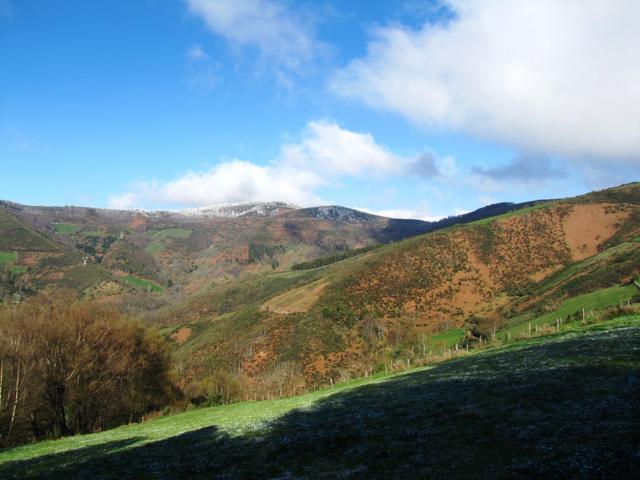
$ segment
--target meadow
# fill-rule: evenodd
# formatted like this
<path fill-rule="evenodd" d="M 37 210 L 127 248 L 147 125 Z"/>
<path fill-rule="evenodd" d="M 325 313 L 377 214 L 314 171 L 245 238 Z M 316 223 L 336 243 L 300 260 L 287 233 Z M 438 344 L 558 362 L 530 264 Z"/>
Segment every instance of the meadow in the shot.
<path fill-rule="evenodd" d="M 632 297 L 640 292 L 634 285 L 623 285 L 621 286 L 614 286 L 574 297 L 566 300 L 560 304 L 558 308 L 539 316 L 521 321 L 517 317 L 512 320 L 512 324 L 500 331 L 500 335 L 502 339 L 524 335 L 529 333 L 529 328 L 554 327 L 558 325 L 557 320 L 561 319 L 562 323 L 570 321 L 582 320 L 583 310 L 585 319 L 590 318 L 600 310 L 622 303 L 626 304 Z"/>
<path fill-rule="evenodd" d="M 0 266 L 4 265 L 5 264 L 11 263 L 17 260 L 17 253 L 13 252 L 0 251 Z"/>
<path fill-rule="evenodd" d="M 161 286 L 154 282 L 149 280 L 142 279 L 132 275 L 128 275 L 122 279 L 128 284 L 135 287 L 142 288 L 149 291 L 153 292 L 160 293 L 164 292 L 164 290 Z"/>
<path fill-rule="evenodd" d="M 441 363 L 397 374 L 376 375 L 297 396 L 269 401 L 247 402 L 188 411 L 98 433 L 37 443 L 0 451 L 0 478 L 298 478 L 347 478 L 432 477 L 443 478 L 535 476 L 553 478 L 630 478 L 638 473 L 635 430 L 638 421 L 637 396 L 640 391 L 640 315 L 632 315 L 591 325 L 576 324 L 560 333 L 521 341 L 464 355 Z"/>
<path fill-rule="evenodd" d="M 82 226 L 77 224 L 61 223 L 54 223 L 53 226 L 56 233 L 61 234 L 72 234 L 76 233 L 82 229 Z"/>

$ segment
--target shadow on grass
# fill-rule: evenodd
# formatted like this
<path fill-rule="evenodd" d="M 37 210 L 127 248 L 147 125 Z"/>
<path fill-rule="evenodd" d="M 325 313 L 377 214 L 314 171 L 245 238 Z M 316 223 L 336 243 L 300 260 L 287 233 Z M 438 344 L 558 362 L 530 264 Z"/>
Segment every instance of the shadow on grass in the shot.
<path fill-rule="evenodd" d="M 5 479 L 13 478 L 18 479 L 27 478 L 42 475 L 42 472 L 57 470 L 61 471 L 73 466 L 83 465 L 117 453 L 117 452 L 143 440 L 141 437 L 133 437 L 125 439 L 113 441 L 91 446 L 80 447 L 76 449 L 51 454 L 43 455 L 33 459 L 25 460 L 19 460 L 0 465 L 0 478 Z"/>
<path fill-rule="evenodd" d="M 322 399 L 309 410 L 294 410 L 267 425 L 256 434 L 233 437 L 212 426 L 150 444 L 125 450 L 107 445 L 96 451 L 71 452 L 47 459 L 47 468 L 38 470 L 39 459 L 2 466 L 0 473 L 17 477 L 66 478 L 446 478 L 640 478 L 640 446 L 640 328 L 593 334 L 452 361 L 428 370 L 396 377 L 383 383 L 368 385 Z"/>

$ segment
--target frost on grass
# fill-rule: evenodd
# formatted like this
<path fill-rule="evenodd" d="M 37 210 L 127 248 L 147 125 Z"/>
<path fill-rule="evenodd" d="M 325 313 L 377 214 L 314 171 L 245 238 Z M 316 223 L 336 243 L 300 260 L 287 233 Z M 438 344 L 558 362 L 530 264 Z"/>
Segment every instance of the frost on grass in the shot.
<path fill-rule="evenodd" d="M 533 340 L 491 352 L 461 358 L 423 370 L 321 397 L 313 405 L 288 411 L 272 422 L 249 421 L 233 433 L 212 425 L 138 447 L 111 451 L 103 445 L 100 450 L 64 454 L 0 466 L 1 478 L 22 478 L 26 472 L 44 478 L 491 478 L 533 477 L 556 478 L 639 478 L 640 446 L 637 429 L 640 424 L 640 322 L 636 321 L 630 326 L 609 330 L 598 329 Z"/>

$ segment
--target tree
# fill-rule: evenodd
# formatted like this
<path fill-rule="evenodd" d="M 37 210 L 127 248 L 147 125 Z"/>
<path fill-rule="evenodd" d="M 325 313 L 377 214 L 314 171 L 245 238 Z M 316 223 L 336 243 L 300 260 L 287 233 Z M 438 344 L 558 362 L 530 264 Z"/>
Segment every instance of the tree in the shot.
<path fill-rule="evenodd" d="M 173 393 L 170 354 L 164 341 L 139 324 L 126 320 L 113 308 L 90 302 L 77 302 L 70 293 L 56 292 L 51 295 L 34 298 L 14 308 L 4 307 L 0 314 L 0 439 L 5 444 L 41 438 L 96 431 L 139 419 L 147 413 L 166 405 Z"/>

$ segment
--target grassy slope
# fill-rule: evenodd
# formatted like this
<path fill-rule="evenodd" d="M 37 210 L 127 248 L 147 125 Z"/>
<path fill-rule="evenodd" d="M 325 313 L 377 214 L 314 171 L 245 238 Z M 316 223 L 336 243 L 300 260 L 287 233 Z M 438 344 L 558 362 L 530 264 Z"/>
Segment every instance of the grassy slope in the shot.
<path fill-rule="evenodd" d="M 142 279 L 132 275 L 128 275 L 122 279 L 130 285 L 136 287 L 143 288 L 143 289 L 155 292 L 161 293 L 165 290 L 161 286 L 154 282 L 149 280 Z"/>
<path fill-rule="evenodd" d="M 438 346 L 451 347 L 458 343 L 462 340 L 464 334 L 464 330 L 459 328 L 453 328 L 440 333 L 430 336 L 431 341 L 434 345 Z"/>
<path fill-rule="evenodd" d="M 60 247 L 31 228 L 21 221 L 6 212 L 0 211 L 0 250 L 33 251 L 58 251 Z"/>
<path fill-rule="evenodd" d="M 0 266 L 5 264 L 6 263 L 11 263 L 17 260 L 17 254 L 14 252 L 10 252 L 0 251 Z"/>
<path fill-rule="evenodd" d="M 300 476 L 320 476 L 349 478 L 430 477 L 438 478 L 540 476 L 551 478 L 586 477 L 628 478 L 637 473 L 638 421 L 637 396 L 640 392 L 640 316 L 636 315 L 591 326 L 579 326 L 552 336 L 528 340 L 399 375 L 361 380 L 297 397 L 265 402 L 249 402 L 197 410 L 100 433 L 28 445 L 0 452 L 0 477 L 5 478 L 179 478 L 254 478 Z"/>
<path fill-rule="evenodd" d="M 61 223 L 54 223 L 53 226 L 56 233 L 61 234 L 72 234 L 76 233 L 81 230 L 82 226 L 77 224 Z"/>
<path fill-rule="evenodd" d="M 261 308 L 267 310 L 272 310 L 279 313 L 298 312 L 304 312 L 311 308 L 319 298 L 326 284 L 323 280 L 318 280 L 292 290 L 287 291 L 277 296 L 272 298 L 265 302 Z"/>
<path fill-rule="evenodd" d="M 582 309 L 586 310 L 584 315 L 589 316 L 592 312 L 616 305 L 621 301 L 625 302 L 639 292 L 634 285 L 625 285 L 623 286 L 615 286 L 581 295 L 568 299 L 561 304 L 559 308 L 530 320 L 521 322 L 516 318 L 512 319 L 512 324 L 502 330 L 502 335 L 512 334 L 512 336 L 521 335 L 527 333 L 529 328 L 529 322 L 533 327 L 552 326 L 556 325 L 556 319 L 561 319 L 565 320 L 571 316 L 581 315 Z"/>
<path fill-rule="evenodd" d="M 625 242 L 607 249 L 593 256 L 589 257 L 584 260 L 571 264 L 545 279 L 537 286 L 538 293 L 543 293 L 553 288 L 558 286 L 573 276 L 575 276 L 599 263 L 614 260 L 618 257 L 627 254 L 637 254 L 638 244 L 638 240 L 634 240 L 630 242 Z"/>
<path fill-rule="evenodd" d="M 189 238 L 192 234 L 192 230 L 188 229 L 180 228 L 171 228 L 163 230 L 154 231 L 150 238 L 157 240 L 165 238 L 177 238 L 184 239 Z"/>
<path fill-rule="evenodd" d="M 527 214 L 541 209 L 545 209 L 557 205 L 558 202 L 548 202 L 528 207 L 523 208 L 502 214 L 491 217 L 486 218 L 469 223 L 469 225 L 485 225 L 490 223 L 494 221 L 498 221 L 505 220 L 510 218 L 522 216 Z"/>

